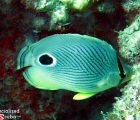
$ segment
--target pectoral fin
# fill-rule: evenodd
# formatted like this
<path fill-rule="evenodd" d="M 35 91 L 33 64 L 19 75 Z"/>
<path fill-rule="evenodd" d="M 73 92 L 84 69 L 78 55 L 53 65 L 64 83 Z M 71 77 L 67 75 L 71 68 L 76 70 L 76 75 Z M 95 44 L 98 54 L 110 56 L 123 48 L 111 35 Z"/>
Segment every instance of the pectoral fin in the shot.
<path fill-rule="evenodd" d="M 98 93 L 79 93 L 75 95 L 74 94 L 73 100 L 81 100 L 86 99 L 95 95 L 96 94 Z"/>

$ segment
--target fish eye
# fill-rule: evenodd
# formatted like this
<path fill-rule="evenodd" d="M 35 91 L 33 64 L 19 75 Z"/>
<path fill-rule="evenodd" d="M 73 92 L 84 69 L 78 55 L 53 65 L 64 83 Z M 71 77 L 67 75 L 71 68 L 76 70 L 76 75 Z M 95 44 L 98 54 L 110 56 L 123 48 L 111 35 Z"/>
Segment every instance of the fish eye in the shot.
<path fill-rule="evenodd" d="M 54 66 L 56 64 L 56 60 L 52 55 L 48 54 L 41 54 L 43 55 L 39 56 L 38 60 L 39 64 L 47 66 Z"/>

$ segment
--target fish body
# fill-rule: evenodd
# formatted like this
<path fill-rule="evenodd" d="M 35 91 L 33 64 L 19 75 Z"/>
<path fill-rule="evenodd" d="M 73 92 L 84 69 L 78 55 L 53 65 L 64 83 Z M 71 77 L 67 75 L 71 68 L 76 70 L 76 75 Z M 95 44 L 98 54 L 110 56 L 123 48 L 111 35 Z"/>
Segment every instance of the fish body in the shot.
<path fill-rule="evenodd" d="M 40 89 L 51 90 L 57 90 L 61 89 L 73 91 L 78 93 L 72 99 L 79 100 L 84 99 L 92 96 L 100 92 L 116 86 L 120 83 L 121 78 L 120 74 L 120 70 L 118 66 L 118 61 L 116 52 L 112 46 L 106 42 L 101 40 L 97 38 L 84 35 L 74 34 L 57 34 L 47 37 L 46 37 L 39 41 L 35 43 L 23 48 L 20 52 L 17 59 L 17 69 L 20 69 L 24 67 L 28 67 L 23 73 L 24 78 L 26 79 L 28 83 L 35 87 Z"/>

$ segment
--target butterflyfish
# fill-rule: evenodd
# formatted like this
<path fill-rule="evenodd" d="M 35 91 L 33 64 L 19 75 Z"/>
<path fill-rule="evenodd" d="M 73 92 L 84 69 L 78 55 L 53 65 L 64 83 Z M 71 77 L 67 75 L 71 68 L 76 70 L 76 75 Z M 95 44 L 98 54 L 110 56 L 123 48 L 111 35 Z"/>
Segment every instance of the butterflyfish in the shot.
<path fill-rule="evenodd" d="M 128 67 L 122 63 L 115 50 L 111 45 L 104 41 L 97 38 L 85 35 L 73 34 L 56 34 L 51 36 L 46 37 L 37 42 L 23 48 L 20 52 L 17 59 L 17 69 L 26 68 L 23 74 L 24 77 L 29 84 L 39 89 L 50 90 L 57 90 L 62 89 L 72 91 L 78 93 L 72 98 L 75 100 L 80 100 L 88 98 L 100 92 L 104 91 L 108 89 L 116 86 L 126 77 L 129 72 Z"/>

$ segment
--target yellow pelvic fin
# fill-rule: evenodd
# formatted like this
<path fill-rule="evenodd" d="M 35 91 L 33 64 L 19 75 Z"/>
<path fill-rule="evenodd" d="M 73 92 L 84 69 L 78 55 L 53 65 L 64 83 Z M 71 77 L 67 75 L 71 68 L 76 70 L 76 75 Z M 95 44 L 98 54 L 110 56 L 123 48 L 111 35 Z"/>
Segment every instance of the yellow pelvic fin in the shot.
<path fill-rule="evenodd" d="M 97 95 L 96 91 L 95 93 L 79 93 L 75 95 L 74 94 L 73 100 L 81 100 L 86 99 L 95 95 L 96 93 Z"/>

